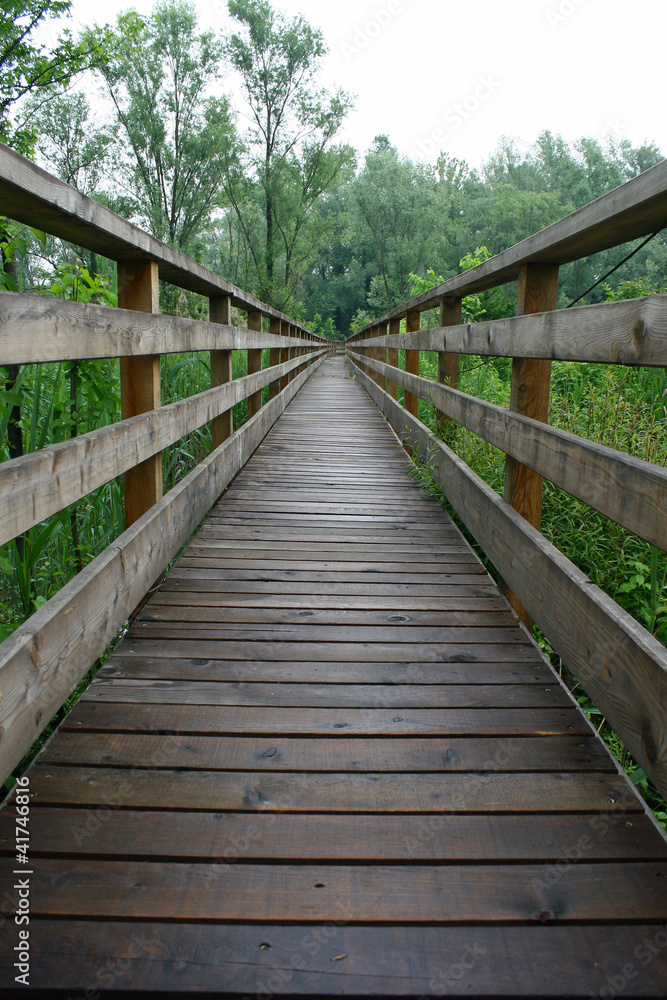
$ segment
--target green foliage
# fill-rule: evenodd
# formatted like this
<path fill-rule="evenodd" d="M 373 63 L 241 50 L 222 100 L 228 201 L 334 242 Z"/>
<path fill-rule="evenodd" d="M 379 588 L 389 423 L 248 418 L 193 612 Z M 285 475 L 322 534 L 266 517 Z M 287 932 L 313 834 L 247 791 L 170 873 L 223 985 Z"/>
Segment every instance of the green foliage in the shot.
<path fill-rule="evenodd" d="M 25 155 L 33 155 L 38 133 L 38 124 L 27 115 L 21 114 L 20 103 L 26 95 L 37 94 L 46 99 L 62 92 L 76 76 L 89 67 L 102 64 L 108 52 L 109 38 L 105 29 L 101 29 L 83 39 L 74 39 L 69 30 L 63 30 L 55 44 L 50 48 L 36 41 L 38 31 L 47 21 L 69 15 L 72 0 L 3 0 L 3 17 L 0 21 L 0 141 L 10 145 Z"/>
<path fill-rule="evenodd" d="M 159 0 L 146 22 L 133 9 L 118 15 L 112 54 L 98 69 L 106 88 L 115 121 L 115 172 L 125 183 L 125 194 L 119 207 L 158 238 L 182 250 L 191 249 L 217 206 L 221 177 L 233 167 L 239 149 L 228 99 L 209 95 L 209 91 L 220 80 L 222 47 L 212 31 L 198 32 L 194 5 L 184 0 Z"/>
<path fill-rule="evenodd" d="M 354 163 L 354 151 L 348 145 L 336 145 L 335 139 L 352 104 L 351 98 L 340 89 L 331 95 L 316 86 L 317 73 L 327 49 L 320 31 L 312 28 L 301 14 L 289 21 L 265 0 L 229 0 L 228 10 L 241 29 L 227 37 L 224 54 L 240 76 L 249 111 L 251 125 L 246 137 L 248 146 L 242 169 L 228 171 L 223 178 L 224 192 L 234 212 L 220 233 L 226 236 L 227 246 L 220 249 L 227 263 L 244 266 L 251 285 L 260 297 L 284 310 L 295 300 L 299 281 L 331 241 L 335 220 L 324 208 L 324 196 L 335 186 L 340 174 Z"/>
<path fill-rule="evenodd" d="M 75 92 L 57 96 L 45 103 L 37 98 L 29 103 L 31 125 L 35 128 L 37 136 L 36 147 L 49 170 L 84 194 L 95 195 L 101 182 L 105 165 L 115 139 L 113 129 L 95 124 L 88 100 L 83 92 Z"/>

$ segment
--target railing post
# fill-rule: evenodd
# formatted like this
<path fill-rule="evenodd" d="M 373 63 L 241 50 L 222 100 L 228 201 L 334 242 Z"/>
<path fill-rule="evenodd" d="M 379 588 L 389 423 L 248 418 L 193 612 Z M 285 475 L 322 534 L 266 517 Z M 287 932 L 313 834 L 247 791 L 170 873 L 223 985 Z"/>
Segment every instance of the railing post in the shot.
<path fill-rule="evenodd" d="M 458 389 L 460 369 L 460 355 L 442 350 L 438 355 L 438 383 Z M 440 327 L 461 325 L 462 300 L 459 298 L 449 302 L 442 300 L 440 310 Z M 449 418 L 436 409 L 436 428 L 441 431 Z"/>
<path fill-rule="evenodd" d="M 405 350 L 405 371 L 410 374 L 419 375 L 419 350 Z M 420 312 L 416 310 L 411 310 L 407 312 L 406 323 L 406 333 L 418 332 L 420 328 Z M 418 417 L 418 397 L 404 390 L 404 407 L 413 417 Z"/>
<path fill-rule="evenodd" d="M 398 369 L 398 359 L 399 353 L 398 348 L 390 347 L 388 350 L 388 364 L 393 367 Z M 400 334 L 400 319 L 390 319 L 389 328 L 389 335 L 394 336 Z M 398 387 L 396 382 L 388 378 L 387 390 L 392 398 L 398 400 Z"/>
<path fill-rule="evenodd" d="M 288 338 L 290 335 L 290 324 L 286 321 L 281 321 L 281 336 Z M 281 363 L 286 363 L 290 358 L 290 352 L 288 348 L 281 348 Z M 283 375 L 281 381 L 281 389 L 285 389 L 289 382 L 289 375 Z"/>
<path fill-rule="evenodd" d="M 210 352 L 211 382 L 212 388 L 225 384 L 232 381 L 232 350 L 214 350 Z M 220 446 L 233 432 L 233 412 L 231 408 L 212 420 L 211 426 L 212 440 L 212 451 Z M 222 295 L 209 298 L 209 318 L 211 323 L 217 323 L 225 325 L 231 325 L 231 296 Z"/>
<path fill-rule="evenodd" d="M 387 361 L 387 347 L 380 347 L 376 349 L 376 360 L 386 364 Z M 377 334 L 379 337 L 383 337 L 387 335 L 387 323 L 385 322 L 379 325 L 377 329 Z M 387 380 L 385 375 L 378 374 L 377 379 L 381 388 L 386 391 L 387 385 Z"/>
<path fill-rule="evenodd" d="M 248 350 L 248 364 L 247 369 L 248 375 L 262 371 L 262 349 Z M 248 419 L 255 415 L 261 408 L 262 404 L 262 391 L 261 390 L 250 395 L 248 399 Z M 259 311 L 252 311 L 248 313 L 247 324 L 249 330 L 262 332 L 262 313 Z"/>
<path fill-rule="evenodd" d="M 281 358 L 281 348 L 271 348 L 269 361 L 270 367 L 274 367 L 280 364 Z M 280 336 L 281 334 L 281 322 L 279 318 L 270 317 L 270 334 Z M 269 401 L 280 393 L 280 379 L 277 379 L 269 384 Z"/>
<path fill-rule="evenodd" d="M 120 359 L 121 409 L 122 420 L 161 407 L 160 355 Z M 118 307 L 127 309 L 155 313 L 159 312 L 158 262 L 118 261 Z M 129 527 L 159 500 L 163 492 L 162 469 L 162 455 L 159 453 L 124 473 L 124 490 L 125 528 Z"/>
<path fill-rule="evenodd" d="M 512 364 L 510 407 L 512 411 L 542 422 L 548 422 L 551 372 L 551 361 L 514 358 Z M 535 528 L 540 530 L 543 492 L 543 478 L 513 458 L 507 455 L 505 470 L 504 499 Z M 518 283 L 517 315 L 522 315 L 553 310 L 557 305 L 559 266 L 550 264 L 528 263 L 521 266 Z M 529 630 L 533 623 L 526 611 L 511 591 L 505 585 L 506 597 Z"/>

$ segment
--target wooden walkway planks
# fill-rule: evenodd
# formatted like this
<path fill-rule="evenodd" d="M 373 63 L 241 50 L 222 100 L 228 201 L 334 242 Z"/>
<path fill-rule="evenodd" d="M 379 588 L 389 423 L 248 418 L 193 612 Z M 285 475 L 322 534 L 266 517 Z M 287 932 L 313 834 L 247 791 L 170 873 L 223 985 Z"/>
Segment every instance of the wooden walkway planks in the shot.
<path fill-rule="evenodd" d="M 105 667 L 31 769 L 31 988 L 45 990 L 257 996 L 664 996 L 667 973 L 667 846 L 641 803 L 440 506 L 424 497 L 406 474 L 406 458 L 381 415 L 338 358 L 311 378 L 228 491 Z M 12 886 L 14 817 L 11 805 L 0 812 L 2 885 Z M 14 924 L 1 929 L 0 988 L 12 996 Z"/>

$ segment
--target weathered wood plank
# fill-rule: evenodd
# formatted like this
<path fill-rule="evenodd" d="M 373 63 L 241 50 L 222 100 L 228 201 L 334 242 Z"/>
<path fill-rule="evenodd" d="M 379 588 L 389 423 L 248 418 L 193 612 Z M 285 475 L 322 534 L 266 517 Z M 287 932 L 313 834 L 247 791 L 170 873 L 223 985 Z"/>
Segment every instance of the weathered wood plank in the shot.
<path fill-rule="evenodd" d="M 260 681 L 244 682 L 132 679 L 114 677 L 98 679 L 82 694 L 82 701 L 122 703 L 201 705 L 237 706 L 242 707 L 263 706 L 276 708 L 311 707 L 319 708 L 372 707 L 405 709 L 424 708 L 452 708 L 465 709 L 570 707 L 571 703 L 562 689 L 555 684 L 547 688 L 537 685 L 466 685 L 360 684 L 269 683 Z"/>
<path fill-rule="evenodd" d="M 317 364 L 298 375 L 285 394 L 281 394 L 204 461 L 14 633 L 0 647 L 0 684 L 3 695 L 0 712 L 3 735 L 0 745 L 0 773 L 7 776 L 94 661 L 103 651 L 161 572 L 178 551 L 233 476 L 242 467 L 301 385 L 317 370 Z"/>
<path fill-rule="evenodd" d="M 128 857 L 165 858 L 222 862 L 303 860 L 334 861 L 437 862 L 515 862 L 572 860 L 664 861 L 667 848 L 647 816 L 636 813 L 627 816 L 621 802 L 618 809 L 598 815 L 554 813 L 546 823 L 544 815 L 479 815 L 472 823 L 469 816 L 448 813 L 427 815 L 377 814 L 210 813 L 167 810 L 147 811 L 110 809 L 97 815 L 76 808 L 36 806 L 31 814 L 31 847 L 33 855 L 103 855 L 111 859 Z M 15 810 L 9 807 L 0 813 L 0 851 L 6 855 L 15 850 Z"/>
<path fill-rule="evenodd" d="M 255 708 L 167 705 L 153 706 L 124 703 L 121 713 L 113 703 L 79 702 L 61 725 L 62 732 L 95 731 L 149 732 L 231 735 L 258 734 L 292 736 L 321 735 L 351 737 L 357 735 L 401 736 L 406 735 L 466 736 L 490 736 L 591 735 L 590 725 L 577 709 L 437 709 L 390 710 L 384 709 L 290 709 L 277 713 L 271 709 Z"/>
<path fill-rule="evenodd" d="M 544 424 L 548 423 L 551 377 L 551 361 L 514 357 L 512 363 L 509 411 Z M 540 531 L 543 494 L 543 478 L 530 467 L 506 453 L 504 485 L 504 500 L 535 528 Z M 519 273 L 517 307 L 517 315 L 539 313 L 557 308 L 559 265 L 530 263 L 522 265 Z M 511 590 L 500 581 L 510 604 L 530 631 L 533 624 L 527 611 Z"/>
<path fill-rule="evenodd" d="M 228 920 L 294 922 L 340 920 L 343 900 L 351 922 L 451 924 L 482 921 L 505 924 L 572 923 L 609 919 L 609 898 L 614 899 L 614 922 L 667 921 L 667 901 L 663 889 L 665 864 L 637 862 L 631 865 L 607 863 L 569 865 L 555 885 L 547 883 L 543 865 L 472 866 L 405 866 L 247 865 L 243 864 L 189 865 L 174 863 L 127 862 L 120 866 L 106 861 L 42 859 L 31 884 L 31 916 L 82 916 L 108 918 L 170 919 L 177 904 L 181 920 Z M 2 860 L 0 870 L 11 878 L 11 865 Z M 59 892 L 49 891 L 56 884 Z"/>
<path fill-rule="evenodd" d="M 663 794 L 667 793 L 667 650 L 511 508 L 452 452 L 359 370 L 356 375 L 391 421 L 400 437 L 409 432 L 410 439 L 429 460 L 447 498 L 546 636 Z"/>
<path fill-rule="evenodd" d="M 19 363 L 35 363 L 109 357 L 137 357 L 157 354 L 222 350 L 275 349 L 281 345 L 274 333 L 261 333 L 233 327 L 230 322 L 218 325 L 215 320 L 208 322 L 157 314 L 145 314 L 135 311 L 9 292 L 0 292 L 0 364 Z M 311 352 L 326 347 L 319 339 L 315 344 L 298 336 L 287 341 L 294 346 L 307 344 Z M 219 292 L 213 299 L 224 299 L 229 297 Z"/>
<path fill-rule="evenodd" d="M 660 548 L 667 548 L 667 470 L 634 457 L 512 412 L 464 393 L 398 372 L 395 377 L 400 384 L 409 384 L 415 394 L 434 403 L 440 411 L 560 487 Z"/>
<path fill-rule="evenodd" d="M 160 359 L 157 354 L 138 358 L 120 358 L 121 420 L 127 420 L 146 412 L 153 412 L 161 406 L 161 390 Z M 125 527 L 128 528 L 159 500 L 163 491 L 161 451 L 155 449 L 150 456 L 142 460 L 137 457 L 125 471 L 123 496 Z M 159 313 L 159 285 L 157 264 L 153 262 L 126 262 L 118 263 L 118 307 L 149 313 Z M 34 493 L 34 483 L 26 483 L 31 493 Z M 18 479 L 23 484 L 27 479 L 20 473 Z M 68 500 L 60 509 L 72 502 Z M 57 482 L 57 475 L 52 478 Z"/>
<path fill-rule="evenodd" d="M 596 304 L 452 327 L 443 327 L 410 334 L 398 334 L 398 329 L 387 338 L 390 351 L 390 365 L 397 368 L 397 350 L 412 346 L 421 350 L 504 357 L 519 357 L 653 367 L 664 367 L 667 363 L 667 295 L 655 295 L 630 300 Z M 349 339 L 348 350 L 358 344 L 357 339 Z"/>
<path fill-rule="evenodd" d="M 268 383 L 272 375 L 268 371 L 227 381 L 210 390 L 101 428 L 92 432 L 3 463 L 0 468 L 0 545 L 82 498 L 100 486 L 135 467 L 139 461 L 145 465 L 154 455 L 157 462 L 162 450 L 209 421 L 224 420 L 227 413 L 227 424 L 218 429 L 217 436 L 223 444 L 231 432 L 230 416 L 233 405 Z M 223 370 L 213 365 L 212 378 L 223 380 Z M 228 358 L 227 365 L 231 374 L 231 363 Z M 219 355 L 232 352 L 213 352 Z"/>
<path fill-rule="evenodd" d="M 436 995 L 494 997 L 532 996 L 553 1000 L 555 986 L 560 996 L 611 996 L 612 984 L 624 983 L 634 996 L 663 998 L 667 964 L 663 926 L 653 923 L 599 925 L 459 926 L 348 926 L 350 914 L 343 898 L 332 922 L 319 927 L 312 924 L 154 923 L 130 923 L 32 919 L 31 983 L 36 990 L 57 987 L 73 995 L 85 994 L 85 989 L 112 984 L 121 993 L 135 991 L 168 995 L 174 991 L 220 995 L 357 996 L 362 986 L 365 996 L 417 998 Z M 0 956 L 0 969 L 13 978 L 15 957 L 6 934 Z"/>
<path fill-rule="evenodd" d="M 421 813 L 446 812 L 468 813 L 607 812 L 611 800 L 619 797 L 624 780 L 616 773 L 580 772 L 507 773 L 498 772 L 476 779 L 469 774 L 311 772 L 217 771 L 185 771 L 147 767 L 130 769 L 101 767 L 51 766 L 38 764 L 31 769 L 30 792 L 34 805 L 74 805 L 97 806 L 113 802 L 125 808 L 162 808 L 167 800 L 174 809 L 210 811 L 213 802 L 220 811 Z M 638 799 L 627 795 L 623 802 L 626 814 L 643 813 L 643 807 Z M 667 899 L 660 885 L 663 903 L 667 908 Z"/>
<path fill-rule="evenodd" d="M 528 771 L 544 772 L 581 771 L 602 771 L 617 774 L 614 765 L 601 741 L 593 737 L 524 737 L 520 739 L 461 738 L 289 739 L 275 738 L 270 742 L 251 737 L 177 736 L 166 737 L 144 734 L 62 733 L 40 755 L 40 764 L 85 766 L 130 767 L 141 761 L 154 768 L 239 771 L 346 772 L 434 773 Z M 662 845 L 662 852 L 667 857 L 667 842 Z"/>

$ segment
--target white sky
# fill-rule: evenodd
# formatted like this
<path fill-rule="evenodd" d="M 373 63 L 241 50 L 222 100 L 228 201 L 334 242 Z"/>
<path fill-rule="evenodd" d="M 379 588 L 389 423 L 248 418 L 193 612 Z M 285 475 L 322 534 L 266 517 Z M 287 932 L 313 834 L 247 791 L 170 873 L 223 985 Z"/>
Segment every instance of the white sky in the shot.
<path fill-rule="evenodd" d="M 323 84 L 337 84 L 356 95 L 356 110 L 350 115 L 343 138 L 364 153 L 377 134 L 386 133 L 402 153 L 434 163 L 441 148 L 477 167 L 493 152 L 501 135 L 513 136 L 528 145 L 546 128 L 572 141 L 582 136 L 628 138 L 635 144 L 654 140 L 667 156 L 667 118 L 665 114 L 664 49 L 667 25 L 667 0 L 471 0 L 282 0 L 271 1 L 289 16 L 301 13 L 314 25 L 321 28 L 330 50 L 324 66 Z M 106 0 L 99 8 L 88 0 L 73 0 L 75 23 L 112 22 L 119 11 L 131 6 L 148 15 L 154 0 Z M 233 26 L 225 0 L 195 0 L 202 27 L 227 31 Z M 240 109 L 242 101 L 232 93 L 233 103 Z M 237 86 L 232 76 L 225 83 L 231 88 Z"/>

